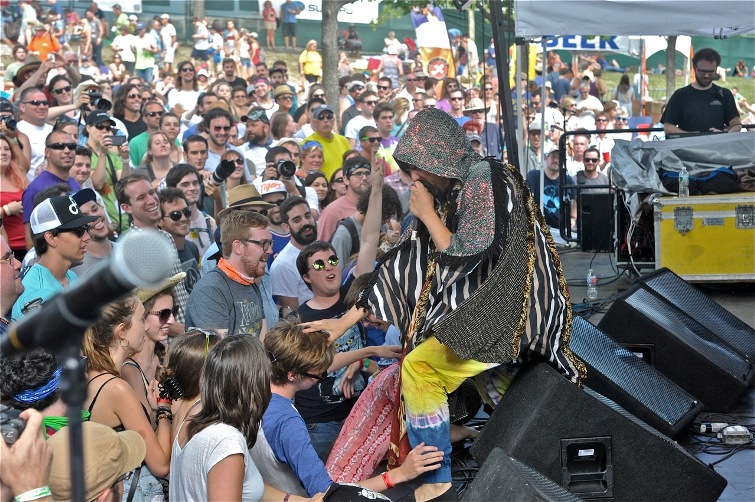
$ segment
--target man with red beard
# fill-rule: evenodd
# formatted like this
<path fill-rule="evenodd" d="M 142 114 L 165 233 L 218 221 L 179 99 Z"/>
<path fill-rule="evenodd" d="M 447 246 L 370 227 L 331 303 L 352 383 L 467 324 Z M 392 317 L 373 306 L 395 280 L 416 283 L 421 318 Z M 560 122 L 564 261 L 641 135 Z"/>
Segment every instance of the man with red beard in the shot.
<path fill-rule="evenodd" d="M 239 210 L 224 215 L 221 225 L 221 245 L 223 256 L 218 262 L 217 267 L 211 270 L 196 283 L 189 298 L 186 317 L 187 325 L 207 329 L 213 329 L 226 334 L 248 334 L 258 336 L 264 335 L 268 329 L 264 314 L 262 296 L 257 280 L 265 274 L 266 266 L 272 247 L 272 240 L 267 217 L 255 212 Z"/>
<path fill-rule="evenodd" d="M 71 269 L 80 277 L 86 276 L 90 270 L 109 257 L 114 248 L 114 243 L 109 240 L 110 232 L 106 219 L 106 214 L 103 206 L 96 199 L 96 193 L 90 188 L 85 188 L 73 194 L 73 198 L 77 203 L 82 214 L 97 218 L 90 223 L 89 231 L 90 241 L 83 259 L 82 263 Z"/>
<path fill-rule="evenodd" d="M 312 292 L 297 271 L 296 262 L 298 256 L 303 248 L 317 239 L 317 226 L 308 203 L 302 197 L 289 197 L 280 205 L 280 215 L 283 225 L 290 231 L 290 241 L 279 254 L 271 266 L 270 273 L 272 288 L 272 292 L 280 306 L 295 309 L 301 304 L 312 298 Z"/>

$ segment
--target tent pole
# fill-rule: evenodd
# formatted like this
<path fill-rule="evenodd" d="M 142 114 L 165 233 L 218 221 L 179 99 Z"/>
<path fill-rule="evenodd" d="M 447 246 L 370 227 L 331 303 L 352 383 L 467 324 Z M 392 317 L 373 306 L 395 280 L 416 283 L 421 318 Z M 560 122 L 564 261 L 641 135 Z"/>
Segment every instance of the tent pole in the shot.
<path fill-rule="evenodd" d="M 521 170 L 516 137 L 516 130 L 513 119 L 513 108 L 511 100 L 511 91 L 509 83 L 509 71 L 508 44 L 506 44 L 503 15 L 503 6 L 501 0 L 489 0 L 489 7 L 494 44 L 498 62 L 497 67 L 499 86 L 499 104 L 502 114 L 504 139 L 508 155 L 508 162 Z"/>

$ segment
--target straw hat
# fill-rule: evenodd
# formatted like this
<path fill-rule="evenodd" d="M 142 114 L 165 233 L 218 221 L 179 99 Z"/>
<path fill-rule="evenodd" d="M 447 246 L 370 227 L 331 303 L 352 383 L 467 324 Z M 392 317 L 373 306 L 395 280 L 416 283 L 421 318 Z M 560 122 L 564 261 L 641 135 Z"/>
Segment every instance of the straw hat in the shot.
<path fill-rule="evenodd" d="M 186 272 L 179 272 L 158 286 L 151 288 L 136 288 L 136 294 L 143 304 L 158 294 L 164 291 L 172 288 L 184 279 L 186 276 Z"/>

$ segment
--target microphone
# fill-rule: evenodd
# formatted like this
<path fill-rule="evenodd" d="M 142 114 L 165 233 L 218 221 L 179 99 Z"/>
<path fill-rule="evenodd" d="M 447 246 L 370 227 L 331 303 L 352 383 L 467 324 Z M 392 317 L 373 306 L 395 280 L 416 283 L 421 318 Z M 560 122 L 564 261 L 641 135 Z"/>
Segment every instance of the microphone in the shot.
<path fill-rule="evenodd" d="M 156 231 L 141 230 L 128 232 L 114 248 L 109 258 L 70 288 L 55 296 L 11 326 L 7 336 L 0 340 L 0 354 L 5 357 L 40 347 L 54 353 L 73 348 L 79 350 L 83 334 L 90 325 L 99 318 L 103 307 L 125 295 L 137 287 L 152 287 L 160 284 L 168 278 L 173 267 L 174 252 L 167 240 Z"/>

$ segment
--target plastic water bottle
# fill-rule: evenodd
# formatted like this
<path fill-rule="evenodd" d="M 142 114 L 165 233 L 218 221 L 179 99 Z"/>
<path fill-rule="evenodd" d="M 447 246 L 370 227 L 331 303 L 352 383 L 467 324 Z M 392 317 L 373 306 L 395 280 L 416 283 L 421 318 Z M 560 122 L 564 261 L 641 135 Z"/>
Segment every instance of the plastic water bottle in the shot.
<path fill-rule="evenodd" d="M 689 175 L 687 171 L 685 166 L 682 166 L 682 169 L 679 175 L 679 183 L 678 198 L 689 198 Z"/>
<path fill-rule="evenodd" d="M 598 279 L 594 273 L 593 274 L 593 269 L 589 269 L 587 276 L 586 282 L 587 288 L 587 298 L 590 300 L 595 300 L 598 298 L 598 294 L 597 289 Z"/>

